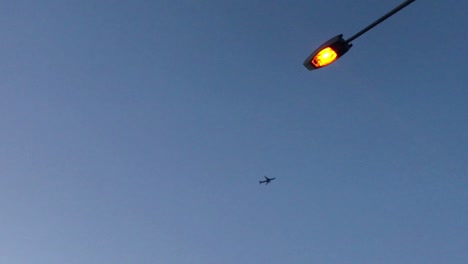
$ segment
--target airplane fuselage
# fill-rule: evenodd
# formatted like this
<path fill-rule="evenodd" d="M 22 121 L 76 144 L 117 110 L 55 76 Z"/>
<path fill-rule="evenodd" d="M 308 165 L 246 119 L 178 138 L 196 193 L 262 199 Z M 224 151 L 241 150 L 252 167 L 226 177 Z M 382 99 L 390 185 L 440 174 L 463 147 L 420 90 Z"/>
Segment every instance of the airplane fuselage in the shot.
<path fill-rule="evenodd" d="M 269 178 L 265 176 L 264 175 L 265 179 L 266 180 L 260 181 L 259 180 L 259 184 L 265 183 L 265 185 L 269 184 L 272 180 L 275 180 L 275 178 Z"/>

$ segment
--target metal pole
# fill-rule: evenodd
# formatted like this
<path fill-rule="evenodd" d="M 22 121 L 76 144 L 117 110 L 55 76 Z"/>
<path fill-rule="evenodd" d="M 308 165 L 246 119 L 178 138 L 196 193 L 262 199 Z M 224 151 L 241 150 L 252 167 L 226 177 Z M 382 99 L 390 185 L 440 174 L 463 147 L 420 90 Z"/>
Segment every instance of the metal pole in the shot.
<path fill-rule="evenodd" d="M 349 44 L 352 41 L 371 29 L 388 18 L 396 13 L 408 5 L 415 1 L 416 0 L 408 0 L 406 1 L 395 8 L 391 11 L 374 22 L 365 28 L 348 39 L 345 42 Z"/>

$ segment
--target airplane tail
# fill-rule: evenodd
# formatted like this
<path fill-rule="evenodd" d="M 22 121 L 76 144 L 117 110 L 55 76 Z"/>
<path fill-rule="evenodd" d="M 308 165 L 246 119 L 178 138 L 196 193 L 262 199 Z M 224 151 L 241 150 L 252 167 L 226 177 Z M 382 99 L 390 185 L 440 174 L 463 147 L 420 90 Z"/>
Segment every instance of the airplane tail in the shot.
<path fill-rule="evenodd" d="M 260 184 L 263 182 L 259 181 L 259 185 Z"/>

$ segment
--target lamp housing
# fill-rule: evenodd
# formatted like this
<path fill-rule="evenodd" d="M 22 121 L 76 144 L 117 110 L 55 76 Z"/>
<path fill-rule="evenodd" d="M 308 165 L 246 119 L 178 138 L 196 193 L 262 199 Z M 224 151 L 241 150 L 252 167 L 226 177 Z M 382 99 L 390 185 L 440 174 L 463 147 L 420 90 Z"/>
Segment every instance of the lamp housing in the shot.
<path fill-rule="evenodd" d="M 324 67 L 334 62 L 349 50 L 353 45 L 347 42 L 343 38 L 343 33 L 330 39 L 321 45 L 309 55 L 303 64 L 308 70 L 313 70 Z"/>

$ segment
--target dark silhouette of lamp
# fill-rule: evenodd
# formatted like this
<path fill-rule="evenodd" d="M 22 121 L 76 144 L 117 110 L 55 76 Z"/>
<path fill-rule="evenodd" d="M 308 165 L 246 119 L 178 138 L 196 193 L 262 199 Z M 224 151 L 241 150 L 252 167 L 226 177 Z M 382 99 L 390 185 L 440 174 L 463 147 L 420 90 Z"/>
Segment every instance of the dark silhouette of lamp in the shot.
<path fill-rule="evenodd" d="M 330 39 L 321 45 L 310 54 L 304 62 L 303 64 L 307 69 L 312 70 L 318 69 L 329 65 L 334 62 L 347 52 L 352 46 L 351 42 L 360 36 L 385 20 L 416 0 L 407 0 L 374 22 L 351 37 L 347 40 L 343 39 L 343 33 Z"/>

